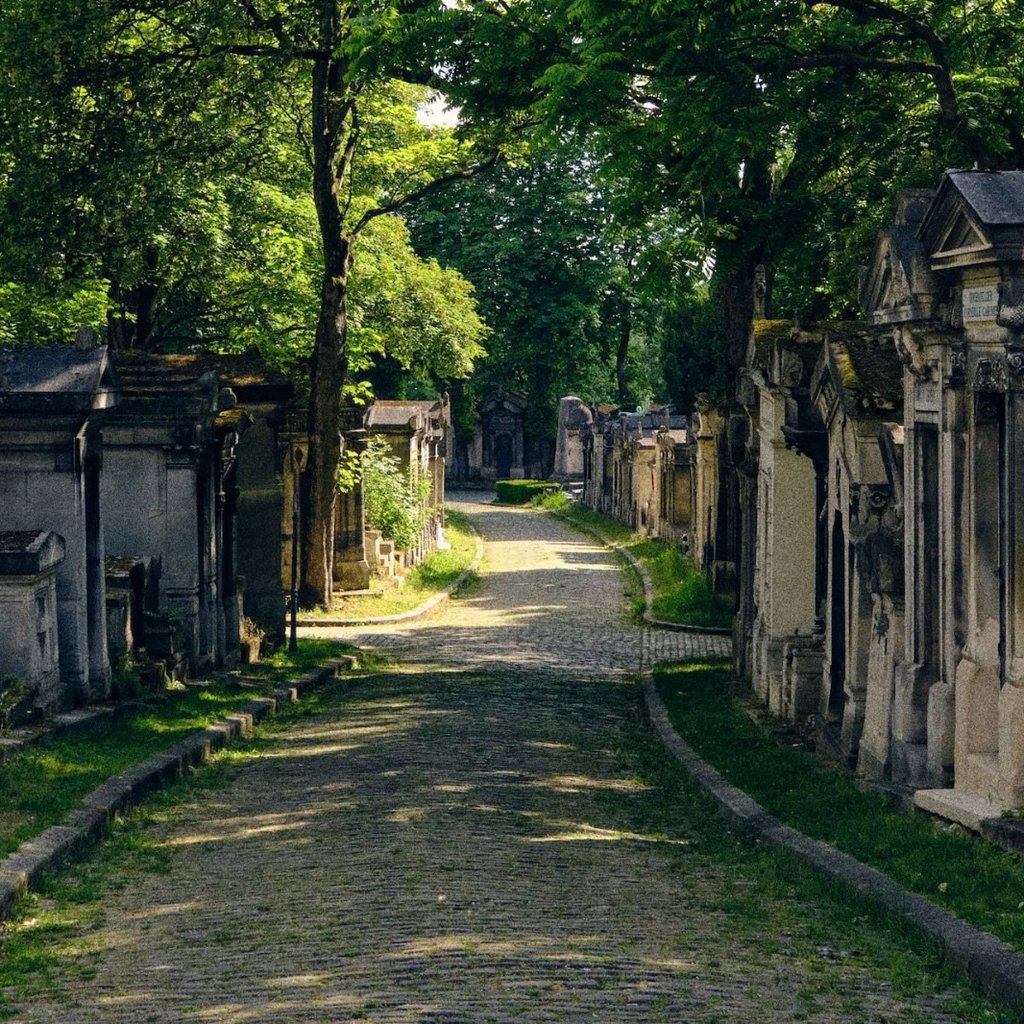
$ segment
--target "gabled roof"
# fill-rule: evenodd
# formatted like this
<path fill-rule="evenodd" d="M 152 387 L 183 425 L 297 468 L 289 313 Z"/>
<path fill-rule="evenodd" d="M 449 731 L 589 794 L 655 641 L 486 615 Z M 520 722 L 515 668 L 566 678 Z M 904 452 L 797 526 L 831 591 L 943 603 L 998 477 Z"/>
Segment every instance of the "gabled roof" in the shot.
<path fill-rule="evenodd" d="M 406 428 L 413 425 L 413 421 L 421 417 L 428 422 L 431 417 L 436 418 L 442 414 L 442 407 L 438 400 L 376 400 L 367 410 L 364 422 L 366 429 L 397 428 Z"/>
<path fill-rule="evenodd" d="M 126 390 L 139 394 L 148 392 L 160 393 L 195 387 L 198 381 L 208 374 L 213 374 L 220 387 L 229 387 L 243 400 L 287 400 L 293 392 L 293 385 L 285 375 L 269 364 L 258 352 L 251 350 L 236 354 L 201 352 L 166 354 L 123 352 L 115 354 L 114 361 Z"/>
<path fill-rule="evenodd" d="M 902 323 L 933 318 L 937 313 L 941 287 L 931 270 L 930 254 L 918 233 L 935 194 L 926 190 L 903 190 L 895 223 L 879 232 L 870 263 L 864 268 L 859 291 L 860 303 L 873 323 Z"/>
<path fill-rule="evenodd" d="M 758 371 L 768 383 L 788 387 L 807 387 L 817 359 L 821 343 L 820 332 L 801 328 L 792 320 L 755 320 L 752 325 L 746 365 L 752 370 Z"/>
<path fill-rule="evenodd" d="M 919 236 L 930 256 L 932 268 L 937 270 L 1002 262 L 1024 262 L 1024 171 L 949 171 L 944 175 L 935 199 L 920 228 Z"/>
<path fill-rule="evenodd" d="M 9 411 L 84 411 L 112 406 L 116 400 L 117 382 L 111 367 L 107 347 L 48 345 L 7 345 L 0 347 L 0 406 Z"/>

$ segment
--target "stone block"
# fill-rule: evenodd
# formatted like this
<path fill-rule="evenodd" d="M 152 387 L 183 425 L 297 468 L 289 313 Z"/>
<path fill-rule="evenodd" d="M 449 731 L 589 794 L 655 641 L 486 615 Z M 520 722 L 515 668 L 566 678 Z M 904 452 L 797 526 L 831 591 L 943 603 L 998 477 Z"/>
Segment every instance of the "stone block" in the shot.
<path fill-rule="evenodd" d="M 997 802 L 956 789 L 920 789 L 914 795 L 914 804 L 924 810 L 948 820 L 956 822 L 974 831 L 980 832 L 983 820 L 999 817 L 1002 809 Z"/>
<path fill-rule="evenodd" d="M 927 739 L 927 696 L 922 692 L 923 682 L 920 678 L 920 666 L 913 664 L 903 664 L 898 667 L 896 673 L 895 690 L 892 714 L 894 740 L 899 742 L 913 744 L 925 743 Z"/>
<path fill-rule="evenodd" d="M 955 740 L 955 690 L 951 684 L 940 682 L 932 685 L 928 694 L 927 717 L 927 734 L 928 766 L 930 772 L 940 774 L 952 768 L 954 762 Z"/>
<path fill-rule="evenodd" d="M 894 782 L 913 788 L 917 788 L 930 785 L 932 780 L 928 765 L 928 753 L 926 745 L 922 743 L 918 744 L 894 740 L 891 746 L 891 774 Z"/>

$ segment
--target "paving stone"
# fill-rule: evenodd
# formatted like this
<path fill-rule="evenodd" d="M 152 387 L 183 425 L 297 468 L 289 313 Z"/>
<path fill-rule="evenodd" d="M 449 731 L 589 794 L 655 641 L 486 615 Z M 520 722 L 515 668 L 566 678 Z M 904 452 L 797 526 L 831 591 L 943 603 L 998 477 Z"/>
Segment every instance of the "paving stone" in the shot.
<path fill-rule="evenodd" d="M 827 954 L 815 952 L 821 909 L 755 890 L 753 879 L 705 851 L 692 822 L 653 835 L 640 812 L 650 796 L 629 762 L 637 705 L 632 673 L 651 652 L 712 656 L 689 634 L 649 642 L 624 616 L 623 579 L 611 554 L 548 517 L 477 506 L 473 519 L 489 543 L 483 583 L 420 625 L 395 631 L 346 631 L 400 657 L 397 665 L 343 692 L 337 712 L 302 720 L 261 748 L 226 789 L 197 793 L 151 833 L 170 854 L 168 871 L 134 877 L 105 896 L 102 919 L 60 936 L 59 994 L 25 996 L 16 1019 L 29 1024 L 133 1024 L 367 1021 L 371 1024 L 479 1024 L 516 1021 L 618 1024 L 806 1021 L 822 1024 L 953 1021 L 936 995 L 893 992 L 879 980 L 876 961 L 835 937 Z"/>

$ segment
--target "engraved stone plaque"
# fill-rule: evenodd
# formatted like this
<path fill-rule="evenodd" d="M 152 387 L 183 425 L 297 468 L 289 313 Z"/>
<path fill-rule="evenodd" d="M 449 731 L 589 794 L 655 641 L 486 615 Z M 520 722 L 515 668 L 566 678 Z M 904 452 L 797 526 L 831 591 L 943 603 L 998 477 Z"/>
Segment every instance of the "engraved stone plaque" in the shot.
<path fill-rule="evenodd" d="M 962 292 L 963 312 L 963 322 L 995 321 L 997 314 L 999 300 L 998 285 L 966 288 Z"/>

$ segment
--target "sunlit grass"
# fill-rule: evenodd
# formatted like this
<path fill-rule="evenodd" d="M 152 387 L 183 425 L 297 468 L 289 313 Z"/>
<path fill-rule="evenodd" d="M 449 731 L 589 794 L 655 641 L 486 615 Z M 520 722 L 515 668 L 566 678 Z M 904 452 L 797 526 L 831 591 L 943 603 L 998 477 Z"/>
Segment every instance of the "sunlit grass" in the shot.
<path fill-rule="evenodd" d="M 270 662 L 245 667 L 248 686 L 241 686 L 240 672 L 220 673 L 200 687 L 190 686 L 185 691 L 160 693 L 88 728 L 28 748 L 0 764 L 0 857 L 13 852 L 19 844 L 57 823 L 91 791 L 112 776 L 153 755 L 223 716 L 264 690 L 269 691 L 296 674 L 348 649 L 338 642 L 303 639 L 296 652 L 280 651 Z"/>

